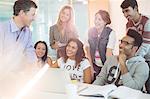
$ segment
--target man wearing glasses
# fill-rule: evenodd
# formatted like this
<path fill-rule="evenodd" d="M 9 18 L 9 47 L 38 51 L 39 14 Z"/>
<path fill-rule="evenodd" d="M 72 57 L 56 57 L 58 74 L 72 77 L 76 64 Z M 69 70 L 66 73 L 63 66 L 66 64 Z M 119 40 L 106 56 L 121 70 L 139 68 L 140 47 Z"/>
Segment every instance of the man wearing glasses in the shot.
<path fill-rule="evenodd" d="M 148 64 L 150 68 L 150 20 L 148 16 L 143 15 L 140 13 L 139 12 L 138 8 L 138 4 L 136 0 L 124 0 L 120 6 L 122 9 L 122 11 L 124 15 L 128 21 L 126 25 L 127 30 L 128 29 L 130 28 L 131 30 L 131 28 L 136 30 L 137 31 L 141 34 L 143 38 L 143 42 L 141 46 L 136 54 L 136 55 L 140 55 L 145 58 L 147 63 L 148 63 Z M 150 92 L 150 73 L 149 75 L 149 80 L 147 80 L 146 85 L 146 89 L 149 94 Z"/>
<path fill-rule="evenodd" d="M 144 58 L 140 56 L 135 56 L 135 52 L 136 53 L 138 49 L 141 45 L 143 41 L 142 37 L 137 31 L 130 29 L 129 29 L 126 36 L 121 39 L 123 40 L 120 40 L 119 51 L 119 55 L 117 56 L 113 56 L 107 59 L 100 73 L 97 77 L 93 84 L 102 85 L 110 84 L 114 83 L 117 86 L 121 86 L 121 85 L 135 89 L 140 90 L 141 90 L 145 83 L 148 77 L 149 73 L 149 68 L 147 63 L 146 63 Z"/>

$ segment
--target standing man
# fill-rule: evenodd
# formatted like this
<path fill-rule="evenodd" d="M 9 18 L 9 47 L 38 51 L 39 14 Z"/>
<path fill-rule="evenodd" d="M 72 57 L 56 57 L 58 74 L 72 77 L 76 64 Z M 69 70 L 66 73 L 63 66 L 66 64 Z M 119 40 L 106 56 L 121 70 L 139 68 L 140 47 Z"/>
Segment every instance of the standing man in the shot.
<path fill-rule="evenodd" d="M 143 42 L 142 37 L 137 31 L 130 29 L 129 29 L 126 36 L 121 39 L 123 40 L 120 40 L 119 49 L 119 55 L 117 56 L 112 56 L 106 60 L 106 61 L 99 75 L 97 76 L 95 82 L 94 80 L 94 84 L 101 85 L 111 84 L 115 84 L 117 86 L 121 86 L 121 85 L 135 89 L 140 90 L 142 89 L 148 77 L 149 72 L 149 68 L 145 60 L 142 56 L 136 56 L 135 54 L 140 46 L 141 46 L 142 42 Z"/>
<path fill-rule="evenodd" d="M 14 15 L 10 20 L 6 22 L 0 23 L 0 56 L 2 57 L 7 56 L 11 52 L 13 58 L 11 58 L 11 60 L 16 61 L 21 58 L 23 58 L 18 56 L 22 54 L 23 55 L 25 63 L 30 64 L 34 64 L 37 60 L 34 48 L 32 42 L 32 34 L 29 28 L 29 27 L 31 23 L 35 18 L 35 14 L 37 7 L 37 5 L 31 0 L 16 0 L 13 7 L 13 15 Z M 16 56 L 13 56 L 14 55 Z"/>
<path fill-rule="evenodd" d="M 143 43 L 140 48 L 136 54 L 138 55 L 142 55 L 140 56 L 145 57 L 146 60 L 150 68 L 150 19 L 146 16 L 143 15 L 139 13 L 138 9 L 138 5 L 136 0 L 124 0 L 121 5 L 122 11 L 124 15 L 127 19 L 128 21 L 126 25 L 126 28 L 129 29 L 131 28 L 137 31 L 142 35 L 143 39 Z M 146 89 L 149 94 L 150 92 L 150 80 L 147 80 L 146 85 Z"/>

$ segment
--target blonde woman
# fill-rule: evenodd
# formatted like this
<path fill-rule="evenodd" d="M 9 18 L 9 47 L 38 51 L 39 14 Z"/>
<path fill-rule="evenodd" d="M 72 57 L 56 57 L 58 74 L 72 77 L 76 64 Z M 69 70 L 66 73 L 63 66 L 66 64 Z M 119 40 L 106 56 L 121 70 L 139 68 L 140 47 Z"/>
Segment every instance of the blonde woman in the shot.
<path fill-rule="evenodd" d="M 51 48 L 57 50 L 58 57 L 60 56 L 59 52 L 60 52 L 63 47 L 64 49 L 64 47 L 70 38 L 77 38 L 78 36 L 77 37 L 77 32 L 75 28 L 74 17 L 73 8 L 69 5 L 65 5 L 60 11 L 58 18 L 57 23 L 50 27 L 49 36 L 50 38 L 49 39 Z"/>

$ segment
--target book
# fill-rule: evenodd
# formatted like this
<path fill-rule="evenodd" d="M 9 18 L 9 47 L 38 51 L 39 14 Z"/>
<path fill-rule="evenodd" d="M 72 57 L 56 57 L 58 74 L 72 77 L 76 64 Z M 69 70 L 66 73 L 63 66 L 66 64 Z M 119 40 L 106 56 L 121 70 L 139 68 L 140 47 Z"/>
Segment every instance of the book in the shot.
<path fill-rule="evenodd" d="M 94 85 L 89 85 L 86 89 L 81 91 L 79 94 L 79 96 L 95 97 L 108 97 L 111 92 L 117 89 L 117 86 L 113 85 L 115 84 L 111 84 L 109 85 L 102 86 Z"/>
<path fill-rule="evenodd" d="M 79 96 L 92 97 L 104 97 L 106 99 L 108 98 L 113 99 L 150 99 L 150 95 L 143 95 L 145 94 L 140 91 L 141 90 L 137 90 L 124 86 L 120 86 L 118 87 L 113 84 L 111 84 L 109 85 L 100 86 L 96 85 L 91 85 L 87 87 L 89 88 L 85 88 L 87 89 L 81 91 L 79 94 Z M 139 98 L 141 97 L 148 97 L 146 98 Z"/>
<path fill-rule="evenodd" d="M 137 99 L 150 99 L 150 94 L 149 94 L 144 93 L 140 95 Z"/>
<path fill-rule="evenodd" d="M 139 97 L 143 94 L 140 90 L 136 90 L 125 86 L 119 86 L 119 87 L 108 95 L 112 98 L 125 99 L 138 99 L 138 97 Z M 144 98 L 143 97 L 143 99 L 144 99 Z"/>

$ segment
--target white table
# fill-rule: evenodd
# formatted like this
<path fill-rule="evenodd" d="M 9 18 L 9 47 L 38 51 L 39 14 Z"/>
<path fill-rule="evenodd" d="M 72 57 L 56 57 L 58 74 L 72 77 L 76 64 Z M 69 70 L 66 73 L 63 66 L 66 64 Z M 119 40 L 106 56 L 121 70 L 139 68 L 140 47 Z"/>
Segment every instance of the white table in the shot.
<path fill-rule="evenodd" d="M 24 97 L 23 99 L 67 99 L 67 95 L 65 94 L 52 93 L 40 92 L 31 92 L 31 93 Z M 103 98 L 97 97 L 99 98 L 93 97 L 89 97 L 77 96 L 77 99 L 105 99 Z"/>
<path fill-rule="evenodd" d="M 8 78 L 3 79 L 5 80 L 0 80 L 0 99 L 14 99 L 14 97 L 10 97 L 7 95 L 12 95 L 13 93 L 13 96 L 16 96 L 17 92 L 18 94 L 19 89 L 23 88 L 21 86 L 26 84 L 28 82 L 29 78 L 33 77 L 32 76 L 27 74 L 28 75 L 16 74 L 9 74 L 11 75 L 7 76 Z M 35 91 L 30 91 L 21 99 L 67 99 L 67 95 L 65 94 L 45 92 Z M 89 97 L 77 96 L 77 98 L 75 99 L 103 99 L 105 98 L 95 97 Z M 142 95 L 141 93 L 137 99 L 150 99 L 150 95 L 144 94 L 142 92 Z M 98 87 L 94 85 L 90 85 L 86 84 L 86 85 L 91 86 L 93 86 L 97 88 Z"/>

